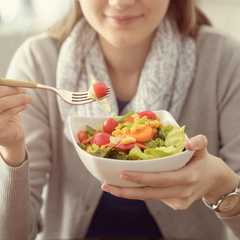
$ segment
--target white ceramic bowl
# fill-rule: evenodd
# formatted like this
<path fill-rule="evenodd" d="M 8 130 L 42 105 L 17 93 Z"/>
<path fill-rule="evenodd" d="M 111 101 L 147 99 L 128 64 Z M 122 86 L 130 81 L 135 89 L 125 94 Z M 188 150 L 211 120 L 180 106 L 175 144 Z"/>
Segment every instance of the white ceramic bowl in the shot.
<path fill-rule="evenodd" d="M 78 141 L 77 134 L 80 130 L 86 130 L 86 124 L 94 128 L 98 128 L 105 120 L 107 118 L 101 117 L 94 117 L 74 116 L 69 119 L 70 129 L 74 145 L 77 152 L 81 160 L 90 173 L 96 178 L 103 183 L 105 182 L 112 185 L 124 187 L 142 187 L 143 185 L 132 183 L 125 180 L 120 179 L 120 174 L 124 171 L 153 172 L 152 173 L 168 171 L 173 171 L 181 168 L 185 166 L 192 156 L 195 151 L 189 151 L 187 150 L 181 153 L 166 157 L 156 159 L 148 160 L 138 160 L 134 161 L 124 160 L 118 160 L 106 158 L 96 157 L 89 154 L 83 151 L 77 144 Z M 174 126 L 179 126 L 172 116 L 169 112 L 163 110 L 153 111 L 158 114 L 161 122 L 165 125 L 170 124 Z M 186 140 L 188 139 L 186 136 Z"/>

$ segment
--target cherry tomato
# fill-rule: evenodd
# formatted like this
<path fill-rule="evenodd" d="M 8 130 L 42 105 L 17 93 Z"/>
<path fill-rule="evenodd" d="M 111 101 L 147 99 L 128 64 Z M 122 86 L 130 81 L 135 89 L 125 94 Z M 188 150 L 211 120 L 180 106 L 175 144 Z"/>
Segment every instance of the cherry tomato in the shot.
<path fill-rule="evenodd" d="M 87 134 L 85 130 L 80 130 L 78 133 L 78 139 L 80 143 L 83 143 L 87 138 Z"/>
<path fill-rule="evenodd" d="M 147 116 L 148 120 L 149 119 L 157 120 L 157 115 L 154 113 L 150 111 L 143 111 L 139 113 L 141 114 L 139 115 L 146 116 Z"/>
<path fill-rule="evenodd" d="M 99 132 L 95 134 L 92 138 L 90 146 L 91 145 L 94 143 L 100 147 L 103 145 L 105 145 L 109 143 L 110 143 L 110 139 L 111 135 L 107 133 L 103 132 Z"/>
<path fill-rule="evenodd" d="M 124 150 L 130 150 L 136 146 L 136 145 L 140 148 L 142 148 L 147 149 L 147 148 L 143 143 L 139 142 L 132 143 L 126 144 L 124 144 L 121 142 L 113 149 L 117 151 Z"/>
<path fill-rule="evenodd" d="M 111 134 L 115 129 L 116 126 L 117 128 L 118 124 L 116 120 L 112 118 L 109 118 L 105 120 L 103 127 L 103 132 L 105 132 Z"/>
<path fill-rule="evenodd" d="M 93 88 L 95 93 L 98 98 L 105 97 L 103 96 L 107 95 L 108 90 L 105 84 L 101 82 L 96 82 L 98 83 L 93 84 Z"/>

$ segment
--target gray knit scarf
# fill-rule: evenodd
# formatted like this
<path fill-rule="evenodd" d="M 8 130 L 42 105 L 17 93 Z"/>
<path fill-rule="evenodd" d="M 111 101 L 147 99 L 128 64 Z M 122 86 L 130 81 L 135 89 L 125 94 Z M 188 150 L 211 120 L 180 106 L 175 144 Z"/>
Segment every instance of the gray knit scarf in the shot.
<path fill-rule="evenodd" d="M 142 70 L 136 95 L 132 99 L 123 110 L 121 114 L 125 114 L 129 111 L 134 110 L 139 112 L 145 110 L 153 111 L 154 110 L 168 110 L 176 120 L 178 120 L 191 83 L 195 75 L 196 55 L 196 50 L 195 41 L 190 37 L 179 33 L 172 21 L 167 16 L 159 25 L 149 53 Z M 107 71 L 105 62 L 98 39 L 96 32 L 83 17 L 77 24 L 63 44 L 60 50 L 59 58 L 57 68 L 57 77 L 56 82 L 57 88 L 68 89 L 66 90 L 83 92 L 88 90 L 91 84 L 91 80 L 90 75 L 94 77 L 96 81 L 103 82 L 106 86 L 111 87 L 111 95 L 106 101 L 111 105 L 111 113 L 107 113 L 106 110 L 100 103 L 96 102 L 90 104 L 75 106 L 66 103 L 58 97 L 58 104 L 61 117 L 65 125 L 64 130 L 65 136 L 71 141 L 68 122 L 69 117 L 76 115 L 87 116 L 96 116 L 107 117 L 114 113 L 119 114 L 116 97 Z"/>

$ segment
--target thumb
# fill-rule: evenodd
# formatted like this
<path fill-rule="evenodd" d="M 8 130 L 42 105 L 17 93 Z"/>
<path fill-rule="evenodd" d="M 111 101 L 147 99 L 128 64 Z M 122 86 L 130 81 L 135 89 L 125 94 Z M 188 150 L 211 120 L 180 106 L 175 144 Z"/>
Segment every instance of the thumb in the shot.
<path fill-rule="evenodd" d="M 201 156 L 207 152 L 207 148 L 206 150 L 207 144 L 207 138 L 203 135 L 198 135 L 186 141 L 184 145 L 187 150 L 192 151 L 196 151 L 194 155 L 197 156 Z"/>

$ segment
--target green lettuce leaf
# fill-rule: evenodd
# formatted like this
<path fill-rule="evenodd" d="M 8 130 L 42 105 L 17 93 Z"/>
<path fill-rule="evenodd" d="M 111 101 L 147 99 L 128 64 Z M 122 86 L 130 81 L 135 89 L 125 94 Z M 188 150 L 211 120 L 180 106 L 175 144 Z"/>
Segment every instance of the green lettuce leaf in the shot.
<path fill-rule="evenodd" d="M 142 160 L 153 159 L 153 158 L 142 152 L 140 148 L 137 146 L 136 146 L 130 150 L 128 157 L 128 159 L 133 160 Z"/>
<path fill-rule="evenodd" d="M 174 127 L 168 134 L 165 141 L 165 145 L 168 147 L 169 146 L 173 146 L 178 149 L 178 153 L 182 152 L 184 148 L 185 136 L 184 132 L 185 128 L 185 126 L 184 126 L 180 128 L 178 127 Z"/>
<path fill-rule="evenodd" d="M 173 146 L 168 146 L 170 147 L 164 147 L 152 148 L 146 149 L 145 148 L 144 153 L 148 155 L 152 155 L 153 158 L 160 158 L 173 155 L 174 154 L 178 153 L 178 149 Z"/>

